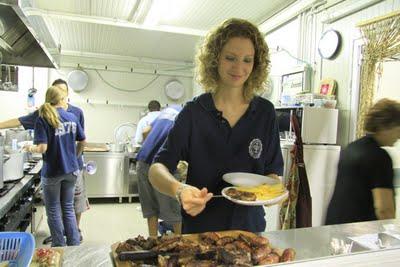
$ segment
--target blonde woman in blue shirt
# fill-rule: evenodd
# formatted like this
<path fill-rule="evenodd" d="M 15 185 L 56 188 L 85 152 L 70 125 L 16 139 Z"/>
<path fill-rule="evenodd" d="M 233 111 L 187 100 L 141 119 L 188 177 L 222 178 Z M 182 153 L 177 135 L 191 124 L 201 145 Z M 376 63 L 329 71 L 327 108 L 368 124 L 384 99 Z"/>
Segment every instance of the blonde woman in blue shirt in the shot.
<path fill-rule="evenodd" d="M 77 157 L 82 153 L 85 141 L 85 135 L 77 117 L 73 114 L 66 111 L 67 105 L 67 96 L 65 92 L 58 87 L 54 86 L 47 89 L 45 103 L 39 108 L 39 117 L 35 124 L 35 130 L 34 145 L 26 148 L 30 153 L 43 153 L 43 165 L 41 173 L 41 180 L 43 188 L 43 193 L 48 222 L 52 238 L 52 246 L 71 246 L 80 244 L 78 229 L 74 212 L 74 194 L 75 184 L 79 167 Z M 64 230 L 67 238 L 64 238 Z"/>

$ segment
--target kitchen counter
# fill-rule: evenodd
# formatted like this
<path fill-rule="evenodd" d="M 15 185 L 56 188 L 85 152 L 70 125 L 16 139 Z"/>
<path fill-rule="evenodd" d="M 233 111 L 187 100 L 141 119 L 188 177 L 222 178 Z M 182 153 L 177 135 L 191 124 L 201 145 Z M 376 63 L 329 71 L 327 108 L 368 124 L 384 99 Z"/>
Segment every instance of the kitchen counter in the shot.
<path fill-rule="evenodd" d="M 274 247 L 285 248 L 290 247 L 295 249 L 297 253 L 296 258 L 298 260 L 326 257 L 331 256 L 330 245 L 332 238 L 345 239 L 348 237 L 353 237 L 371 233 L 384 232 L 384 225 L 393 224 L 397 226 L 400 230 L 400 220 L 381 220 L 383 221 L 378 221 L 354 223 L 307 228 L 293 229 L 282 231 L 275 231 L 263 233 L 261 234 L 268 238 Z M 360 252 L 368 250 L 360 247 L 357 250 Z"/>
<path fill-rule="evenodd" d="M 379 221 L 357 223 L 288 230 L 268 232 L 262 233 L 262 235 L 268 237 L 271 243 L 275 247 L 284 248 L 291 247 L 295 249 L 297 254 L 295 262 L 290 263 L 291 266 L 354 266 L 355 262 L 359 266 L 380 266 L 384 263 L 385 267 L 396 266 L 400 266 L 400 259 L 398 256 L 400 253 L 400 249 L 388 249 L 373 251 L 363 251 L 347 255 L 331 256 L 330 251 L 330 242 L 332 238 L 336 238 L 343 239 L 350 236 L 356 236 L 371 233 L 383 232 L 383 225 L 392 224 L 400 228 L 400 220 L 385 220 Z M 64 247 L 64 267 L 113 266 L 113 261 L 110 256 L 111 248 L 111 244 L 106 245 L 70 247 Z"/>

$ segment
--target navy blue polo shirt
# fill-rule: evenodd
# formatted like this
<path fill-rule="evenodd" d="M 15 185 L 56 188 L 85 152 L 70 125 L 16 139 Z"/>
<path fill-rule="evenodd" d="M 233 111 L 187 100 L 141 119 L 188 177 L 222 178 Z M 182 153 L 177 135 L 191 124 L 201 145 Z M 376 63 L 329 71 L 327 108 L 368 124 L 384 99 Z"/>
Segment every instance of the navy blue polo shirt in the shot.
<path fill-rule="evenodd" d="M 57 108 L 57 110 L 61 124 L 57 129 L 53 128 L 44 118 L 38 117 L 35 124 L 34 133 L 35 133 L 34 140 L 34 144 L 47 144 L 47 150 L 43 155 L 43 165 L 41 173 L 42 176 L 47 178 L 52 177 L 56 177 L 64 174 L 68 174 L 78 170 L 79 167 L 76 155 L 76 141 L 80 141 L 85 140 L 85 134 L 76 116 L 72 113 L 68 112 L 61 108 Z"/>
<path fill-rule="evenodd" d="M 142 161 L 148 164 L 151 164 L 155 155 L 158 151 L 161 146 L 164 142 L 168 134 L 174 123 L 174 121 L 177 115 L 182 108 L 178 106 L 176 107 L 168 107 L 161 111 L 160 115 L 152 122 L 151 126 L 151 130 L 150 132 L 144 141 L 138 153 L 137 158 L 138 161 Z"/>
<path fill-rule="evenodd" d="M 166 141 L 160 149 L 154 161 L 162 163 L 173 173 L 179 160 L 184 160 L 189 163 L 187 183 L 201 189 L 205 187 L 215 195 L 220 195 L 223 188 L 230 185 L 222 180 L 223 174 L 231 172 L 248 172 L 263 175 L 274 173 L 282 176 L 283 168 L 283 160 L 280 145 L 279 133 L 273 104 L 267 100 L 255 96 L 250 103 L 248 109 L 232 129 L 229 123 L 216 108 L 210 93 L 206 93 L 189 102 L 179 114 L 173 127 L 170 131 Z M 195 233 L 209 231 L 234 230 L 244 230 L 254 232 L 260 232 L 265 230 L 266 223 L 264 217 L 265 213 L 262 206 L 248 206 L 238 205 L 223 198 L 219 197 L 210 199 L 204 211 L 194 217 L 183 212 L 183 233 Z"/>
<path fill-rule="evenodd" d="M 27 130 L 30 129 L 34 129 L 36 120 L 39 116 L 39 111 L 37 110 L 27 115 L 19 117 L 18 119 L 23 127 Z M 68 104 L 67 112 L 69 112 L 73 114 L 77 117 L 80 124 L 83 130 L 84 130 L 84 120 L 83 111 L 79 108 L 72 105 Z M 83 169 L 83 159 L 81 155 L 78 159 L 79 169 Z"/>

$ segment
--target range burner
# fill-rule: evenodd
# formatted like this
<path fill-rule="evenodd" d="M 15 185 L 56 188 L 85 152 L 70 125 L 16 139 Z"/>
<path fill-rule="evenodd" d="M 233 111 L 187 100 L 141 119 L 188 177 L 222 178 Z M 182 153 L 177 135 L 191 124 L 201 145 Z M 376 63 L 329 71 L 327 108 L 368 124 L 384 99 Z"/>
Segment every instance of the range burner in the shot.
<path fill-rule="evenodd" d="M 18 181 L 14 182 L 10 182 L 4 183 L 3 189 L 2 187 L 0 190 L 0 197 L 1 197 L 5 195 L 15 186 Z"/>

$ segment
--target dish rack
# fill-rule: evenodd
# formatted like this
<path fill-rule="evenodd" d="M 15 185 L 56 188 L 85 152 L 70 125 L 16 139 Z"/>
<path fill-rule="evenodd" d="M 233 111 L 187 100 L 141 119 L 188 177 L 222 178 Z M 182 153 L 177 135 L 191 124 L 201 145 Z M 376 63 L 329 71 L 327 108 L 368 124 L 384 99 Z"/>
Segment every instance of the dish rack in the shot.
<path fill-rule="evenodd" d="M 32 259 L 35 247 L 35 243 L 33 235 L 29 233 L 23 232 L 0 232 L 0 262 L 8 261 L 10 267 L 25 267 L 29 266 Z"/>

